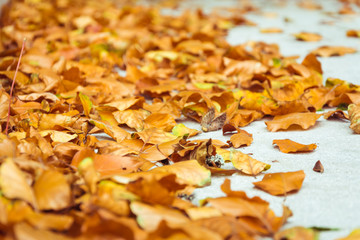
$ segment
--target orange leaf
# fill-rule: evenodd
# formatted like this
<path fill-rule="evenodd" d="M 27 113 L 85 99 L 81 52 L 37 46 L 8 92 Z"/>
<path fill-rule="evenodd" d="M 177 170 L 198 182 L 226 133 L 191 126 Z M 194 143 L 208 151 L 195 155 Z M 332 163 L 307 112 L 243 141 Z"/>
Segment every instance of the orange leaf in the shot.
<path fill-rule="evenodd" d="M 322 36 L 316 33 L 303 32 L 299 32 L 301 33 L 293 34 L 295 36 L 296 40 L 303 41 L 320 41 L 322 38 Z"/>
<path fill-rule="evenodd" d="M 248 146 L 252 143 L 253 139 L 252 134 L 249 133 L 244 130 L 242 130 L 240 129 L 238 133 L 234 134 L 230 137 L 230 142 L 234 148 L 238 148 L 244 145 Z"/>
<path fill-rule="evenodd" d="M 27 181 L 23 173 L 17 166 L 12 159 L 8 158 L 1 164 L 0 170 L 0 185 L 2 193 L 4 196 L 10 199 L 21 199 L 28 202 L 36 208 L 36 202 L 33 190 L 32 190 Z"/>
<path fill-rule="evenodd" d="M 138 224 L 144 229 L 148 231 L 152 231 L 157 228 L 161 221 L 165 221 L 171 226 L 180 226 L 190 221 L 188 218 L 178 210 L 174 209 L 167 208 L 159 205 L 154 205 L 154 206 L 142 203 L 137 201 L 133 201 L 130 205 L 131 210 L 137 217 Z"/>
<path fill-rule="evenodd" d="M 263 171 L 264 171 L 268 170 L 271 166 L 271 165 L 264 163 L 253 158 L 248 155 L 238 151 L 235 151 L 231 152 L 230 157 L 231 161 L 235 168 L 246 174 L 252 175 L 256 175 Z"/>
<path fill-rule="evenodd" d="M 38 204 L 39 209 L 44 210 L 59 210 L 67 207 L 70 205 L 71 197 L 71 190 L 66 178 L 63 174 L 57 171 L 47 170 L 42 172 L 42 173 L 36 181 L 34 185 L 34 190 L 35 194 Z"/>
<path fill-rule="evenodd" d="M 305 177 L 305 174 L 303 170 L 299 170 L 301 171 L 291 172 L 284 172 L 265 174 L 265 175 L 262 180 L 263 181 L 255 182 L 253 183 L 256 187 L 260 189 L 269 193 L 269 194 L 278 196 L 279 195 L 285 195 L 293 191 L 298 191 L 301 187 Z"/>
<path fill-rule="evenodd" d="M 298 126 L 302 128 L 303 129 L 307 129 L 314 125 L 318 118 L 322 117 L 321 116 L 320 114 L 312 113 L 290 113 L 290 114 L 279 116 L 275 116 L 273 120 L 265 122 L 269 131 L 273 131 L 272 132 L 280 130 L 286 130 L 293 126 Z"/>
<path fill-rule="evenodd" d="M 314 150 L 317 146 L 316 144 L 312 144 L 306 145 L 295 142 L 289 139 L 284 139 L 282 140 L 273 140 L 273 144 L 277 144 L 281 152 L 286 153 L 306 152 L 310 152 Z"/>
<path fill-rule="evenodd" d="M 318 56 L 322 57 L 341 56 L 347 54 L 351 54 L 357 52 L 357 50 L 353 48 L 349 47 L 339 46 L 323 46 L 316 49 L 311 52 L 312 53 Z"/>

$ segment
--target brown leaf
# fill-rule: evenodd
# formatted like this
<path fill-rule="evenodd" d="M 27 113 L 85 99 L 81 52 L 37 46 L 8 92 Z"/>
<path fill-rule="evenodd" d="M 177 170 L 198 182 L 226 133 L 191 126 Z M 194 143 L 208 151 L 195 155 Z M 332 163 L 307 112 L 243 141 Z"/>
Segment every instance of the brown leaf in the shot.
<path fill-rule="evenodd" d="M 290 113 L 290 114 L 279 116 L 275 116 L 273 120 L 265 122 L 269 131 L 273 131 L 271 132 L 282 130 L 288 130 L 290 127 L 295 126 L 301 127 L 304 130 L 314 126 L 318 118 L 322 117 L 321 116 L 320 114 L 312 113 Z"/>
<path fill-rule="evenodd" d="M 278 139 L 280 140 L 273 140 L 273 144 L 276 144 L 279 148 L 281 152 L 286 153 L 306 152 L 310 152 L 317 148 L 317 146 L 316 144 L 312 144 L 306 145 L 295 142 L 289 139 L 281 139 L 283 140 Z"/>
<path fill-rule="evenodd" d="M 211 131 L 215 131 L 223 127 L 224 124 L 226 120 L 226 113 L 223 113 L 216 117 L 215 116 L 215 110 L 214 108 L 210 108 L 208 112 L 202 117 L 201 122 L 201 126 L 203 131 L 206 132 Z"/>
<path fill-rule="evenodd" d="M 351 54 L 357 52 L 357 50 L 353 48 L 349 47 L 337 46 L 322 46 L 312 51 L 311 53 L 316 54 L 314 55 L 322 57 L 341 56 L 347 54 Z"/>
<path fill-rule="evenodd" d="M 321 162 L 320 161 L 319 159 L 315 164 L 313 170 L 313 171 L 323 173 L 324 172 L 324 168 Z"/>
<path fill-rule="evenodd" d="M 278 196 L 281 195 L 285 195 L 291 192 L 300 190 L 301 187 L 305 177 L 305 174 L 303 170 L 299 170 L 301 171 L 291 172 L 287 172 L 271 173 L 267 174 L 263 177 L 262 181 L 256 182 L 253 183 L 256 187 L 260 189 L 269 193 L 269 194 Z"/>
<path fill-rule="evenodd" d="M 323 113 L 324 120 L 325 119 L 349 119 L 349 118 L 348 114 L 339 109 L 331 111 L 329 111 L 325 113 Z"/>

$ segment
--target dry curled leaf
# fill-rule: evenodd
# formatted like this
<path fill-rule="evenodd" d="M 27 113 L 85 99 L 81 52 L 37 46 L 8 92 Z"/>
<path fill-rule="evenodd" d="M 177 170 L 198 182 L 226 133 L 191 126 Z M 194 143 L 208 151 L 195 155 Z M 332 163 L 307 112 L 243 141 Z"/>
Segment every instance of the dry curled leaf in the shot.
<path fill-rule="evenodd" d="M 283 130 L 287 130 L 291 127 L 299 127 L 305 130 L 315 125 L 317 119 L 321 117 L 321 115 L 320 114 L 312 113 L 291 113 L 289 114 L 280 116 L 276 116 L 270 121 L 265 122 L 266 125 L 268 130 L 273 132 L 276 131 Z"/>
<path fill-rule="evenodd" d="M 313 171 L 322 173 L 324 172 L 324 168 L 320 160 L 318 160 L 315 164 L 313 168 Z"/>
<path fill-rule="evenodd" d="M 207 132 L 211 131 L 215 131 L 223 127 L 224 124 L 226 120 L 226 113 L 223 113 L 216 117 L 215 116 L 215 110 L 214 108 L 210 108 L 208 112 L 202 117 L 201 122 L 201 126 L 203 131 Z"/>
<path fill-rule="evenodd" d="M 267 192 L 272 195 L 280 196 L 281 195 L 285 195 L 291 192 L 300 190 L 301 187 L 305 177 L 305 174 L 303 170 L 299 170 L 301 171 L 291 172 L 285 172 L 273 173 L 265 174 L 265 175 L 261 181 L 252 183 L 257 187 L 262 190 Z"/>
<path fill-rule="evenodd" d="M 295 142 L 289 139 L 284 139 L 280 140 L 280 139 L 278 140 L 273 140 L 273 144 L 276 144 L 279 148 L 281 152 L 286 153 L 306 152 L 310 152 L 316 149 L 317 147 L 317 145 L 316 144 L 312 144 L 306 145 Z"/>

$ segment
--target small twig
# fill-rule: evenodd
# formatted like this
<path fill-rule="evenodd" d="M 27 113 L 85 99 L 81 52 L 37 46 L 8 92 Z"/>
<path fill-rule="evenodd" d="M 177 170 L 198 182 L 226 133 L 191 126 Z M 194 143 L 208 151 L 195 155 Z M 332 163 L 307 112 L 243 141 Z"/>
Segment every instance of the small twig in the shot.
<path fill-rule="evenodd" d="M 6 127 L 5 132 L 7 136 L 8 134 L 8 130 L 10 119 L 11 104 L 13 91 L 17 74 L 20 64 L 21 60 L 24 50 L 25 46 L 26 38 L 24 38 L 22 44 L 21 52 L 19 58 L 16 69 L 13 79 L 10 91 L 9 104 L 8 109 L 8 113 Z"/>

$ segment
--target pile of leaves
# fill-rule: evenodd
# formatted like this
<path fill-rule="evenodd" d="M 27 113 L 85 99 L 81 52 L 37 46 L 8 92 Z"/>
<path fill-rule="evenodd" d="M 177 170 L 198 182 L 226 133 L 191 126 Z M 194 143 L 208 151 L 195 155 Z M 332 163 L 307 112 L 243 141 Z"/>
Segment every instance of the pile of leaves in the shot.
<path fill-rule="evenodd" d="M 229 179 L 220 186 L 226 197 L 204 199 L 199 206 L 191 202 L 193 189 L 210 185 L 212 175 L 231 175 L 235 173 L 255 176 L 270 168 L 269 164 L 261 162 L 236 149 L 251 144 L 253 136 L 240 128 L 268 116 L 275 117 L 266 123 L 269 131 L 311 128 L 322 115 L 315 112 L 327 106 L 332 107 L 360 104 L 360 87 L 339 79 L 328 78 L 323 85 L 321 65 L 316 56 L 341 55 L 356 52 L 350 48 L 325 46 L 313 51 L 299 64 L 294 57 L 281 56 L 278 45 L 261 42 L 251 42 L 235 46 L 229 45 L 225 39 L 228 30 L 237 25 L 254 25 L 239 14 L 256 8 L 239 9 L 236 15 L 226 17 L 216 13 L 206 14 L 200 10 L 186 11 L 179 16 L 162 15 L 160 8 L 136 5 L 132 1 L 60 0 L 33 0 L 21 1 L 13 0 L 3 6 L 1 18 L 0 69 L 0 236 L 11 239 L 243 239 L 254 239 L 260 236 L 269 236 L 278 239 L 298 233 L 313 237 L 314 232 L 301 228 L 279 231 L 292 213 L 285 205 L 282 216 L 276 216 L 266 201 L 258 197 L 249 198 L 244 191 L 231 191 Z M 285 195 L 300 189 L 305 176 L 303 170 L 293 172 L 266 174 L 262 181 L 254 182 L 255 186 L 273 195 Z M 221 130 L 232 137 L 226 144 L 216 139 L 190 140 L 201 131 L 184 126 L 183 120 L 198 121 L 203 131 Z M 288 140 L 275 140 L 282 152 L 313 151 L 317 145 L 304 145 Z M 324 117 L 348 118 L 347 113 L 338 110 L 327 113 Z M 359 109 L 354 107 L 353 119 L 359 119 Z M 10 96 L 14 75 L 17 75 L 12 98 Z M 232 162 L 233 169 L 221 167 L 225 162 Z M 20 56 L 21 47 L 26 37 L 24 54 Z M 21 56 L 20 69 L 15 70 Z"/>

